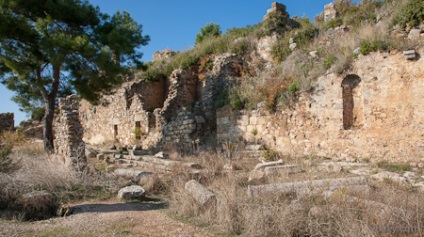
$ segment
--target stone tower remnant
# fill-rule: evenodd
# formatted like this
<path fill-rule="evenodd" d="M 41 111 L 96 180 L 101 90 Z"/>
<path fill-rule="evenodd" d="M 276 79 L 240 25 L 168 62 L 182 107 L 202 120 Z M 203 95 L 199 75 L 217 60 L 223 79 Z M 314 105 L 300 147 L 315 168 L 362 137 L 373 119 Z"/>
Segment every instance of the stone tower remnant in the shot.
<path fill-rule="evenodd" d="M 83 128 L 81 125 L 79 118 L 79 103 L 77 95 L 71 95 L 65 98 L 59 98 L 58 109 L 59 107 L 59 114 L 55 122 L 55 136 L 54 145 L 56 158 L 62 160 L 69 169 L 80 172 L 85 168 L 87 160 L 85 154 L 85 144 L 82 139 L 83 137 Z"/>
<path fill-rule="evenodd" d="M 337 14 L 337 13 L 334 3 L 330 3 L 324 6 L 324 22 L 326 22 L 332 19 L 336 18 Z"/>

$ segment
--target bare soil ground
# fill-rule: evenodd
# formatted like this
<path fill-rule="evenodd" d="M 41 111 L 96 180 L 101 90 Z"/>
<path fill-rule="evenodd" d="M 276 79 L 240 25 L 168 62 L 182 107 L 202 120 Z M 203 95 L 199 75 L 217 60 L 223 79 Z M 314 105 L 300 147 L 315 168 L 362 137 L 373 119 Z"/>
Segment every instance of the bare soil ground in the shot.
<path fill-rule="evenodd" d="M 10 221 L 0 220 L 0 236 L 9 237 L 15 236 L 24 237 L 51 237 L 55 236 L 66 237 L 77 236 L 81 237 L 102 236 L 150 236 L 154 237 L 165 236 L 185 237 L 192 236 L 214 236 L 205 230 L 174 220 L 167 215 L 162 203 L 147 202 L 127 203 L 99 202 L 94 203 L 85 203 L 73 204 L 74 210 L 73 214 L 67 217 L 54 218 L 47 220 L 31 222 Z"/>

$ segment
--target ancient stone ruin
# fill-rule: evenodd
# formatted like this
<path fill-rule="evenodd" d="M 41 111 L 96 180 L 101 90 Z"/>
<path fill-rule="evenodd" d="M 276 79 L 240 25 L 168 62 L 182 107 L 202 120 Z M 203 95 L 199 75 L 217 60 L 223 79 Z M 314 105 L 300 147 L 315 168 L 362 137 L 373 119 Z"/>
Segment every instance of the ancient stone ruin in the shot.
<path fill-rule="evenodd" d="M 0 134 L 5 131 L 13 131 L 14 129 L 14 114 L 12 113 L 1 113 L 0 116 Z"/>
<path fill-rule="evenodd" d="M 271 8 L 267 10 L 267 14 L 263 17 L 263 21 L 266 21 L 269 17 L 270 14 L 277 12 L 284 13 L 285 15 L 286 11 L 286 6 L 277 2 L 273 2 L 271 5 Z"/>
<path fill-rule="evenodd" d="M 59 98 L 58 107 L 59 111 L 54 124 L 55 138 L 54 142 L 55 152 L 55 158 L 63 162 L 66 166 L 72 170 L 80 172 L 84 170 L 86 166 L 85 145 L 82 139 L 84 131 L 79 120 L 79 101 L 77 95 L 71 95 L 65 98 Z"/>
<path fill-rule="evenodd" d="M 153 62 L 158 61 L 168 60 L 169 59 L 176 54 L 176 52 L 169 49 L 165 49 L 165 50 L 158 51 L 153 54 Z"/>
<path fill-rule="evenodd" d="M 424 147 L 422 130 L 424 126 L 424 105 L 422 101 L 424 86 L 422 78 L 424 68 L 419 65 L 423 60 L 405 62 L 406 60 L 402 54 L 376 53 L 370 56 L 361 56 L 352 65 L 352 69 L 342 75 L 331 73 L 321 77 L 312 85 L 315 91 L 311 94 L 301 93 L 295 108 L 285 110 L 276 114 L 270 114 L 262 108 L 250 111 L 235 111 L 227 107 L 222 108 L 217 111 L 217 137 L 219 141 L 248 142 L 254 143 L 258 141 L 266 146 L 291 156 L 296 157 L 315 155 L 326 157 L 357 159 L 379 159 L 415 162 L 419 162 L 424 156 Z"/>
<path fill-rule="evenodd" d="M 324 6 L 324 22 L 326 22 L 332 19 L 336 18 L 337 14 L 337 13 L 334 3 L 330 3 Z"/>

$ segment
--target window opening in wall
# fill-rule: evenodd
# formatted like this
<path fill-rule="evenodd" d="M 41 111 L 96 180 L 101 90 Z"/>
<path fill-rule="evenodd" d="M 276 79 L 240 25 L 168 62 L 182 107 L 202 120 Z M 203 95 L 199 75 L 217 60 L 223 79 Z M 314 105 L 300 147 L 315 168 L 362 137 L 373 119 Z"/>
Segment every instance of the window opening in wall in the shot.
<path fill-rule="evenodd" d="M 343 128 L 346 130 L 361 126 L 363 122 L 363 109 L 362 94 L 360 86 L 359 86 L 361 81 L 360 77 L 356 75 L 348 75 L 342 82 L 343 109 Z"/>
<path fill-rule="evenodd" d="M 135 124 L 135 138 L 138 140 L 142 139 L 141 138 L 141 125 L 140 121 L 136 121 Z"/>
<path fill-rule="evenodd" d="M 118 125 L 114 125 L 114 138 L 116 141 L 118 134 Z"/>

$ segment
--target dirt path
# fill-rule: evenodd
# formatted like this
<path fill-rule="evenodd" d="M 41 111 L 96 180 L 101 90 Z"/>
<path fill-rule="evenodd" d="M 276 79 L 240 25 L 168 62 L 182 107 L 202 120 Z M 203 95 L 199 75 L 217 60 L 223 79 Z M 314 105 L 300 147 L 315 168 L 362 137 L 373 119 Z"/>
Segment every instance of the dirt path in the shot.
<path fill-rule="evenodd" d="M 0 220 L 0 236 L 10 237 L 14 236 L 31 237 L 29 236 L 43 237 L 58 236 L 62 237 L 73 236 L 85 237 L 110 236 L 169 236 L 182 237 L 197 236 L 201 237 L 206 236 L 214 236 L 198 228 L 177 221 L 164 214 L 161 204 L 153 203 L 108 203 L 82 203 L 74 206 L 75 209 L 73 214 L 65 218 L 55 218 L 47 220 L 28 223 L 24 223 L 15 221 L 6 221 Z"/>

